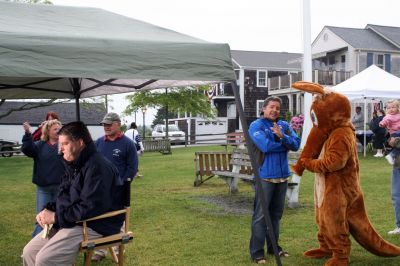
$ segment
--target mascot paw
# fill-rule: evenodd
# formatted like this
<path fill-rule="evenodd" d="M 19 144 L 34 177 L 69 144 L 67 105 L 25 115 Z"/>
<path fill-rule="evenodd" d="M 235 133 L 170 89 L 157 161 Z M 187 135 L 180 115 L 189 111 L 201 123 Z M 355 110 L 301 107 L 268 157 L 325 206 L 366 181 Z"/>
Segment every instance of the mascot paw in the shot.
<path fill-rule="evenodd" d="M 315 248 L 317 249 L 312 249 L 305 252 L 304 253 L 303 255 L 306 257 L 310 258 L 314 258 L 318 259 L 323 258 L 332 257 L 332 252 L 328 250 L 323 250 L 319 248 Z"/>
<path fill-rule="evenodd" d="M 293 167 L 291 167 L 294 173 L 299 176 L 303 176 L 302 175 L 304 171 L 304 167 L 299 163 L 298 163 L 294 165 L 291 166 Z"/>
<path fill-rule="evenodd" d="M 312 162 L 312 159 L 306 158 L 302 158 L 300 162 L 302 166 L 303 164 L 304 168 L 308 169 L 308 165 L 309 167 L 311 160 Z"/>
<path fill-rule="evenodd" d="M 328 260 L 324 265 L 325 266 L 348 266 L 349 264 L 349 259 L 347 258 L 332 258 Z"/>

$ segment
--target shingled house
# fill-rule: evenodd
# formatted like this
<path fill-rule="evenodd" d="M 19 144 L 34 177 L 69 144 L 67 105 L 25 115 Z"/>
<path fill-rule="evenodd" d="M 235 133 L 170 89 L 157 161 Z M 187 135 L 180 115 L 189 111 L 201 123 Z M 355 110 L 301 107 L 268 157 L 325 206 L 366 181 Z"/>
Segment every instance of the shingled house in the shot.
<path fill-rule="evenodd" d="M 373 64 L 400 78 L 400 27 L 382 26 L 369 24 L 364 28 L 352 28 L 325 26 L 312 43 L 312 55 L 313 81 L 318 83 L 326 87 L 334 86 L 355 75 Z M 295 77 L 292 75 L 284 75 L 275 77 L 268 79 L 269 89 L 269 94 L 285 98 L 290 98 L 299 93 L 291 88 L 291 84 L 296 81 L 301 79 L 301 74 Z M 300 103 L 295 106 L 288 107 L 300 111 L 299 107 L 302 105 L 302 101 L 300 97 Z"/>
<path fill-rule="evenodd" d="M 247 121 L 249 123 L 257 118 L 261 110 L 262 104 L 264 100 L 268 95 L 268 79 L 282 75 L 292 74 L 296 75 L 302 70 L 299 58 L 303 55 L 298 53 L 246 51 L 232 50 L 231 52 L 233 64 L 235 71 L 241 99 Z M 233 92 L 230 84 L 219 83 L 212 86 L 206 93 L 211 103 L 216 107 L 217 113 L 217 118 L 210 120 L 200 117 L 186 116 L 184 115 L 176 119 L 171 119 L 170 122 L 176 124 L 191 137 L 194 142 L 194 135 L 214 134 L 214 136 L 205 137 L 196 139 L 211 139 L 216 138 L 215 134 L 223 134 L 236 131 L 241 130 Z M 289 100 L 283 99 L 282 113 L 284 113 L 289 110 Z"/>
<path fill-rule="evenodd" d="M 396 76 L 400 77 L 400 27 L 383 26 L 369 24 L 364 28 L 352 28 L 325 26 L 312 43 L 312 80 L 326 87 L 334 86 L 355 75 L 373 64 Z M 303 112 L 304 94 L 292 88 L 291 84 L 302 79 L 302 53 L 286 53 L 245 51 L 231 50 L 232 58 L 245 116 L 248 123 L 254 120 L 261 109 L 262 101 L 269 95 L 279 96 L 283 100 L 282 115 L 289 111 L 294 114 L 299 114 Z M 210 101 L 217 109 L 218 114 L 216 120 L 209 120 L 198 117 L 185 116 L 172 120 L 190 135 L 217 133 L 221 134 L 241 130 L 232 90 L 230 84 L 215 84 L 207 93 Z"/>
<path fill-rule="evenodd" d="M 76 120 L 75 103 L 56 103 L 50 106 L 40 107 L 29 110 L 19 111 L 14 111 L 9 115 L 0 119 L 0 139 L 11 140 L 21 142 L 23 132 L 22 123 L 28 121 L 32 127 L 33 131 L 44 120 L 47 112 L 52 111 L 56 112 L 59 116 L 62 123 L 65 124 Z M 106 110 L 103 103 L 86 103 L 80 105 L 81 121 L 87 124 L 93 139 L 97 138 L 104 134 L 103 127 L 99 124 L 106 113 Z M 11 109 L 15 109 L 27 104 L 27 102 L 7 101 L 0 105 L 0 114 L 4 114 Z M 33 101 L 32 104 L 36 104 Z"/>

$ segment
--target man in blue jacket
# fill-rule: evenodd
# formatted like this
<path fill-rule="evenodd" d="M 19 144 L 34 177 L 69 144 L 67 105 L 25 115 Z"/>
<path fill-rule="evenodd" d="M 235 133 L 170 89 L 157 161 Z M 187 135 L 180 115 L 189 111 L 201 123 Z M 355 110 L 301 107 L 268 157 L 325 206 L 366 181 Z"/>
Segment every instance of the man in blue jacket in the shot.
<path fill-rule="evenodd" d="M 105 135 L 101 137 L 96 140 L 96 147 L 98 151 L 102 154 L 111 162 L 116 166 L 119 172 L 119 177 L 121 184 L 128 179 L 132 180 L 135 176 L 137 172 L 138 166 L 138 158 L 136 148 L 133 141 L 131 139 L 124 135 L 120 128 L 121 126 L 121 121 L 119 115 L 113 112 L 111 112 L 106 114 L 100 124 L 103 125 Z"/>
<path fill-rule="evenodd" d="M 59 144 L 66 166 L 66 170 L 61 182 L 56 202 L 47 204 L 46 208 L 35 217 L 41 227 L 52 224 L 56 231 L 55 235 L 45 238 L 40 234 L 31 240 L 24 248 L 22 258 L 25 266 L 41 265 L 73 265 L 79 250 L 79 246 L 83 239 L 82 226 L 76 222 L 97 216 L 101 214 L 123 208 L 123 186 L 118 186 L 118 170 L 97 151 L 87 128 L 82 122 L 72 122 L 62 127 L 59 132 Z M 119 232 L 124 220 L 123 215 L 94 221 L 88 223 L 89 231 L 89 238 L 95 238 L 114 234 Z"/>
<path fill-rule="evenodd" d="M 288 150 L 297 151 L 300 145 L 300 139 L 286 121 L 279 120 L 281 103 L 280 97 L 269 97 L 264 101 L 262 117 L 252 122 L 249 128 L 249 134 L 252 140 L 259 150 L 265 155 L 262 163 L 259 169 L 259 175 L 261 179 L 261 187 L 256 189 L 254 204 L 254 212 L 252 218 L 250 246 L 250 254 L 252 259 L 255 263 L 262 264 L 266 263 L 264 250 L 265 240 L 267 240 L 267 253 L 274 254 L 271 241 L 267 233 L 267 227 L 262 209 L 261 202 L 260 189 L 262 189 L 265 199 L 271 220 L 276 243 L 280 256 L 289 256 L 278 244 L 280 222 L 283 212 L 286 192 L 288 184 L 288 180 L 291 174 L 289 169 L 288 160 Z"/>
<path fill-rule="evenodd" d="M 136 176 L 138 167 L 138 157 L 136 148 L 134 142 L 123 133 L 120 128 L 121 126 L 121 122 L 119 114 L 112 112 L 106 114 L 101 122 L 104 129 L 105 135 L 96 140 L 96 146 L 97 150 L 116 166 L 119 172 L 119 179 L 122 185 L 127 179 L 132 180 Z M 105 258 L 107 250 L 96 250 L 91 260 L 97 262 Z"/>

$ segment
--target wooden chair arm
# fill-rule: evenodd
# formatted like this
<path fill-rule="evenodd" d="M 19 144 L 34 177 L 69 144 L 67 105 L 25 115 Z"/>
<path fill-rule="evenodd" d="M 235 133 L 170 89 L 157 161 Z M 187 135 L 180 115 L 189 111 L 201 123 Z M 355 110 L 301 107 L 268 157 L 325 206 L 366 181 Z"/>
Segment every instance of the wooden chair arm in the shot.
<path fill-rule="evenodd" d="M 76 222 L 78 223 L 82 223 L 90 221 L 102 219 L 111 217 L 116 216 L 121 214 L 125 214 L 127 211 L 127 209 L 123 209 L 121 210 L 113 211 L 102 214 L 97 216 L 80 221 Z"/>

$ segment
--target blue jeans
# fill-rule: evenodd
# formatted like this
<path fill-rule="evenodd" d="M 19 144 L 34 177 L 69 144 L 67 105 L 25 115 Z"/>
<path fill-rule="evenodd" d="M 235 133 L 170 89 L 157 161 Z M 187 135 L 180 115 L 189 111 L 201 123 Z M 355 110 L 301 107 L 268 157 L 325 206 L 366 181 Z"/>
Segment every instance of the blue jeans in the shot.
<path fill-rule="evenodd" d="M 396 167 L 393 167 L 392 174 L 392 201 L 395 213 L 396 223 L 397 227 L 400 228 L 400 168 Z"/>
<path fill-rule="evenodd" d="M 273 251 L 272 243 L 267 232 L 267 227 L 262 209 L 260 194 L 256 188 L 256 193 L 254 201 L 254 212 L 252 218 L 250 248 L 250 254 L 253 259 L 259 258 L 265 256 L 264 246 L 267 241 L 267 249 L 271 254 Z M 280 221 L 282 217 L 284 209 L 285 197 L 287 189 L 287 182 L 279 183 L 272 183 L 261 180 L 261 189 L 263 190 L 272 225 L 276 243 L 278 246 Z"/>
<path fill-rule="evenodd" d="M 42 186 L 37 186 L 36 195 L 36 214 L 43 210 L 47 203 L 51 202 L 55 202 L 57 196 L 58 190 L 59 185 L 50 185 L 52 186 L 40 187 Z M 32 238 L 34 237 L 42 231 L 42 228 L 36 223 L 32 234 Z"/>

